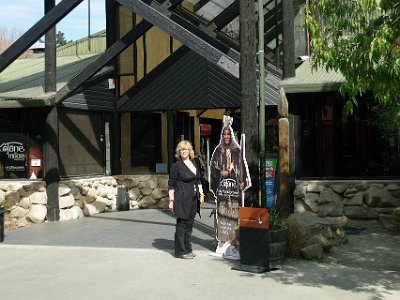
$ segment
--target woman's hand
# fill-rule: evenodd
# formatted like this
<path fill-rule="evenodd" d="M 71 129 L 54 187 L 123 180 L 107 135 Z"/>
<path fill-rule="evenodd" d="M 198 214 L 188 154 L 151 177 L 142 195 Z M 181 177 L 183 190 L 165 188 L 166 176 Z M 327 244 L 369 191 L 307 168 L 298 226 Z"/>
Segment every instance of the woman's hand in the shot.
<path fill-rule="evenodd" d="M 239 189 L 242 191 L 245 187 L 245 183 L 243 182 L 239 182 Z"/>
<path fill-rule="evenodd" d="M 221 176 L 225 178 L 228 177 L 229 173 L 229 171 L 227 170 L 221 170 L 220 175 L 221 173 Z"/>
<path fill-rule="evenodd" d="M 203 204 L 204 202 L 204 194 L 200 194 L 199 201 L 200 199 L 200 204 Z"/>
<path fill-rule="evenodd" d="M 169 199 L 168 208 L 172 211 L 174 206 L 172 205 L 174 205 L 175 191 L 174 189 L 170 189 L 168 192 Z"/>

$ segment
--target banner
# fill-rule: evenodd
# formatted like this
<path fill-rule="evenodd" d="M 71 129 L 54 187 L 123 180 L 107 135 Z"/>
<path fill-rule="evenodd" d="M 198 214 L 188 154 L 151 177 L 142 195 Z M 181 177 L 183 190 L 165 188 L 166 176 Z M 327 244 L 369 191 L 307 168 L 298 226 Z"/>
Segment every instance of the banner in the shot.
<path fill-rule="evenodd" d="M 27 142 L 27 138 L 24 134 L 14 133 L 0 133 L 0 178 L 14 179 L 21 178 L 26 178 L 26 160 Z"/>
<path fill-rule="evenodd" d="M 266 207 L 270 209 L 273 205 L 275 197 L 275 188 L 276 174 L 277 158 L 269 158 L 267 157 L 265 161 L 265 187 L 266 195 L 265 200 L 266 198 Z"/>
<path fill-rule="evenodd" d="M 215 149 L 212 155 L 210 163 L 210 176 L 209 174 L 210 189 L 214 195 L 216 203 L 216 237 L 219 242 L 219 248 L 223 249 L 223 243 L 232 244 L 236 241 L 236 230 L 238 223 L 238 217 L 239 207 L 243 205 L 243 199 L 244 191 L 251 186 L 251 182 L 247 164 L 245 157 L 245 136 L 241 135 L 241 144 L 239 145 L 235 137 L 233 130 L 231 126 L 233 118 L 224 115 L 224 125 L 221 131 L 220 143 Z"/>

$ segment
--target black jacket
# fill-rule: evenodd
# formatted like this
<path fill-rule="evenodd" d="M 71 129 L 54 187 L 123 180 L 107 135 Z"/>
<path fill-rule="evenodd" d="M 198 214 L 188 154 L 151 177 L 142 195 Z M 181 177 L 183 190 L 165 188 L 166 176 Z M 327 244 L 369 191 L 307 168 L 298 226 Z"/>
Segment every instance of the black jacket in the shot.
<path fill-rule="evenodd" d="M 191 171 L 182 160 L 177 160 L 172 166 L 170 171 L 168 185 L 170 190 L 175 190 L 174 199 L 174 210 L 176 217 L 184 219 L 188 219 L 192 208 L 194 192 L 195 188 L 198 196 L 198 185 L 201 185 L 200 177 L 200 173 L 195 163 L 194 164 L 196 167 L 196 175 Z M 200 215 L 200 204 L 198 199 L 197 202 L 197 211 Z"/>

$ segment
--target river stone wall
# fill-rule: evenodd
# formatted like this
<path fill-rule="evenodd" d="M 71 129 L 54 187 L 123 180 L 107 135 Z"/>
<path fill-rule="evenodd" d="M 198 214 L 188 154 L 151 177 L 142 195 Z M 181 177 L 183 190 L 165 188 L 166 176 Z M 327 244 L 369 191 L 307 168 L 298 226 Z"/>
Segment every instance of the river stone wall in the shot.
<path fill-rule="evenodd" d="M 341 219 L 343 223 L 348 219 L 369 220 L 377 221 L 392 231 L 400 231 L 400 181 L 297 181 L 294 193 L 296 213 L 309 212 L 320 217 Z M 131 209 L 159 208 L 164 209 L 168 207 L 168 175 L 153 176 L 149 175 L 119 176 L 64 180 L 60 182 L 59 187 L 60 222 L 98 214 L 104 212 L 117 210 L 118 187 L 123 186 L 127 187 Z M 6 210 L 5 220 L 14 227 L 21 227 L 46 221 L 47 211 L 47 203 L 46 186 L 44 181 L 0 181 L 0 205 L 4 206 Z"/>
<path fill-rule="evenodd" d="M 296 187 L 294 193 L 295 205 L 295 213 L 301 213 L 308 212 L 324 218 L 335 218 L 340 219 L 343 224 L 349 220 L 369 220 L 378 222 L 388 229 L 395 232 L 400 232 L 400 181 L 300 181 L 296 181 Z"/>
<path fill-rule="evenodd" d="M 14 228 L 27 226 L 33 223 L 40 223 L 44 221 L 47 215 L 47 203 L 46 186 L 45 182 L 39 181 L 0 181 L 0 203 L 5 209 L 5 222 Z"/>
<path fill-rule="evenodd" d="M 82 218 L 85 216 L 92 216 L 104 212 L 117 210 L 118 187 L 125 186 L 128 190 L 130 209 L 153 208 L 159 208 L 163 209 L 168 207 L 168 175 L 152 176 L 141 176 L 137 175 L 123 176 L 121 176 L 66 180 L 61 181 L 58 188 L 59 196 L 60 221 L 64 221 Z M 5 206 L 5 221 L 11 227 L 15 228 L 22 227 L 46 221 L 47 211 L 47 202 L 46 185 L 44 181 L 4 181 L 0 183 L 0 205 Z"/>

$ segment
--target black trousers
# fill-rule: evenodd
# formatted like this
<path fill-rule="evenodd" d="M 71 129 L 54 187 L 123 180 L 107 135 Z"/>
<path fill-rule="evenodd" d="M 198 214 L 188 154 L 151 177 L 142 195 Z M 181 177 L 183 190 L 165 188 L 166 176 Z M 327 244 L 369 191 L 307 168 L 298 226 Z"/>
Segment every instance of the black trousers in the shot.
<path fill-rule="evenodd" d="M 192 252 L 192 242 L 191 242 L 193 227 L 194 219 L 196 214 L 197 208 L 197 199 L 195 194 L 192 200 L 192 207 L 188 219 L 177 218 L 175 236 L 175 255 L 178 256 L 188 253 Z"/>

